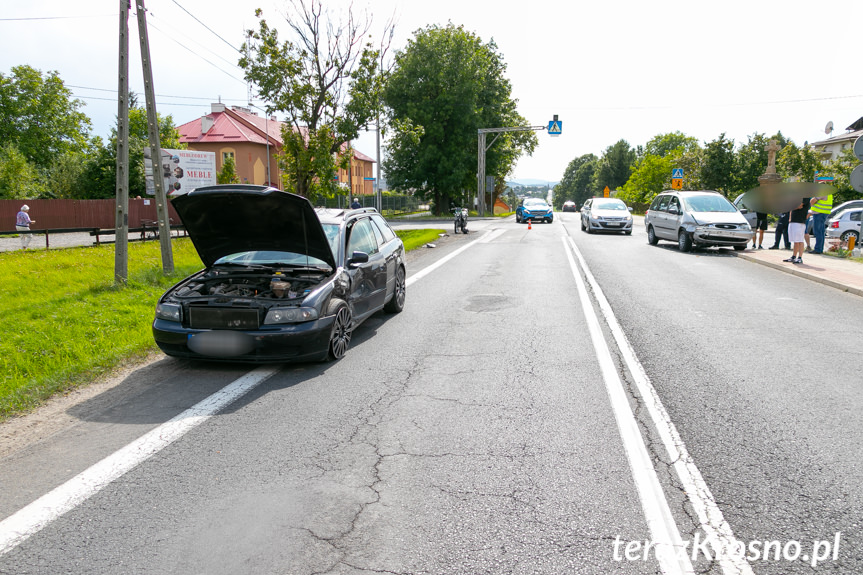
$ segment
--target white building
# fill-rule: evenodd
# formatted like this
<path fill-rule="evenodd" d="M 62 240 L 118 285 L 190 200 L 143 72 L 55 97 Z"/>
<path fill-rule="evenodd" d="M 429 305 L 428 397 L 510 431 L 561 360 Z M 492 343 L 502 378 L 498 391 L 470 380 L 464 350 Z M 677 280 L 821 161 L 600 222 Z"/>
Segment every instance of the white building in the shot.
<path fill-rule="evenodd" d="M 811 144 L 820 155 L 823 162 L 828 162 L 834 160 L 844 150 L 852 148 L 857 138 L 863 135 L 863 117 L 862 117 L 846 128 L 846 133 L 834 136 Z"/>

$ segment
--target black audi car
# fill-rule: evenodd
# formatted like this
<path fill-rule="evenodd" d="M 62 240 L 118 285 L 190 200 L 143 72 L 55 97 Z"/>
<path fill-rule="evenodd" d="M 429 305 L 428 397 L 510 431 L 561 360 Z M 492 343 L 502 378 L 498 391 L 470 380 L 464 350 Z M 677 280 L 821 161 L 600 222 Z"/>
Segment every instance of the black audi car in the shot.
<path fill-rule="evenodd" d="M 245 362 L 340 360 L 347 351 L 353 329 L 376 311 L 401 312 L 406 300 L 404 246 L 382 216 L 372 208 L 345 210 L 314 209 L 307 199 L 266 186 L 222 185 L 200 188 L 171 200 L 206 268 L 168 289 L 158 302 L 153 327 L 154 340 L 165 354 L 180 357 Z"/>

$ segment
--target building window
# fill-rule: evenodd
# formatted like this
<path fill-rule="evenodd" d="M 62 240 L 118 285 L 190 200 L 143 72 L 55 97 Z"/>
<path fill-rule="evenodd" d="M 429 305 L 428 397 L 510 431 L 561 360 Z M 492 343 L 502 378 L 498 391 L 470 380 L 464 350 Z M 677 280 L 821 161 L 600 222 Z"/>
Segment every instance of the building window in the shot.
<path fill-rule="evenodd" d="M 230 152 L 222 152 L 222 161 L 223 165 L 228 159 L 235 159 L 235 155 L 232 151 Z"/>

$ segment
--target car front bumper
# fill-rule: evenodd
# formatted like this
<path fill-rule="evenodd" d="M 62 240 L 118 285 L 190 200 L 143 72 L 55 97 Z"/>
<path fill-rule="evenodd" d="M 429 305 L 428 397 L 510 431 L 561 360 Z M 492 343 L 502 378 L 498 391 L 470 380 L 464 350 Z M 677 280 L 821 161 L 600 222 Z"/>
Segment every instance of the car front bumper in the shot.
<path fill-rule="evenodd" d="M 632 220 L 619 220 L 615 221 L 603 220 L 589 220 L 589 225 L 592 231 L 632 231 Z"/>
<path fill-rule="evenodd" d="M 242 331 L 238 330 L 206 330 L 185 328 L 181 324 L 157 318 L 152 326 L 154 339 L 161 350 L 171 356 L 212 361 L 258 363 L 292 361 L 313 361 L 323 359 L 328 351 L 334 316 L 329 316 L 318 320 L 263 329 Z"/>
<path fill-rule="evenodd" d="M 709 227 L 696 227 L 692 234 L 692 240 L 698 244 L 706 245 L 725 246 L 745 245 L 754 238 L 755 232 L 752 230 L 740 230 L 742 229 L 731 230 Z"/>

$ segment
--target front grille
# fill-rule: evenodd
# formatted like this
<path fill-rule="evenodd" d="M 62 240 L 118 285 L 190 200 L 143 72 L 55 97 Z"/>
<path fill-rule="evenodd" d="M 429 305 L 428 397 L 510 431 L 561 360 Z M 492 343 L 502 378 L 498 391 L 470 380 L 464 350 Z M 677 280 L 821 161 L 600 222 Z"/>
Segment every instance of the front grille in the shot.
<path fill-rule="evenodd" d="M 729 230 L 737 229 L 738 227 L 737 225 L 733 224 L 715 224 L 716 229 L 717 228 Z"/>
<path fill-rule="evenodd" d="M 193 306 L 189 308 L 189 327 L 196 329 L 257 329 L 260 324 L 258 309 L 238 308 L 203 307 Z"/>

